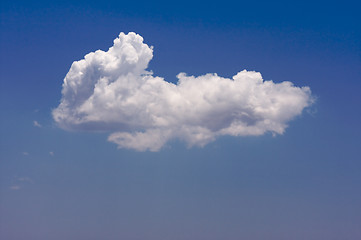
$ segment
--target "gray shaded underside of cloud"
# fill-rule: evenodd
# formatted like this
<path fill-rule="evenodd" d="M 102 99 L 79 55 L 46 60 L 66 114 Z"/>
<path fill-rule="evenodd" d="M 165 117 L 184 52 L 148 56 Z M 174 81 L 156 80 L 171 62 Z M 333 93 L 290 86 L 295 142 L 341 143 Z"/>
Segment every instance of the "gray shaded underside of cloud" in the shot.
<path fill-rule="evenodd" d="M 112 131 L 107 140 L 115 143 L 121 148 L 128 148 L 140 151 L 159 151 L 170 139 L 179 139 L 183 141 L 189 146 L 203 146 L 221 136 L 227 135 L 236 136 L 261 135 L 267 132 L 282 134 L 285 130 L 289 121 L 302 113 L 303 109 L 312 104 L 313 101 L 309 87 L 296 87 L 290 82 L 275 83 L 271 81 L 263 81 L 261 74 L 257 72 L 244 70 L 238 73 L 230 79 L 221 77 L 216 74 L 208 74 L 196 77 L 181 73 L 177 76 L 179 80 L 177 84 L 170 83 L 146 70 L 149 62 L 153 56 L 153 49 L 144 43 L 140 35 L 133 33 L 126 34 L 120 33 L 119 37 L 114 40 L 114 45 L 106 51 L 97 50 L 86 55 L 82 60 L 74 62 L 64 80 L 60 105 L 53 112 L 53 118 L 60 127 L 67 130 Z"/>

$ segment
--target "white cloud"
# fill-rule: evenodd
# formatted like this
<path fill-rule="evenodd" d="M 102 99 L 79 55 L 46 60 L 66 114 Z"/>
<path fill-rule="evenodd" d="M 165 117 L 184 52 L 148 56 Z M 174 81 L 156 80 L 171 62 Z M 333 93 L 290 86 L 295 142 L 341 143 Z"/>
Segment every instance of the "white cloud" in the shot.
<path fill-rule="evenodd" d="M 120 33 L 119 38 L 114 39 L 114 45 L 106 51 L 97 50 L 86 55 L 82 60 L 74 62 L 64 80 L 61 103 L 53 112 L 54 119 L 61 128 L 69 130 L 78 130 L 97 131 L 102 130 L 114 132 L 107 139 L 117 144 L 121 148 L 127 148 L 143 151 L 147 150 L 157 151 L 165 145 L 169 140 L 177 138 L 186 142 L 188 146 L 203 146 L 220 136 L 225 135 L 237 136 L 260 135 L 269 132 L 282 135 L 289 121 L 302 113 L 303 109 L 312 104 L 313 99 L 309 87 L 296 87 L 290 82 L 275 83 L 271 81 L 263 81 L 261 74 L 257 72 L 244 70 L 236 74 L 232 79 L 220 77 L 216 74 L 208 74 L 196 77 L 181 73 L 177 76 L 179 80 L 177 84 L 170 83 L 146 70 L 149 62 L 153 56 L 153 48 L 143 43 L 143 39 L 140 35 L 133 33 L 126 34 Z"/>
<path fill-rule="evenodd" d="M 49 154 L 50 156 L 54 156 L 54 152 L 50 151 Z"/>
<path fill-rule="evenodd" d="M 21 153 L 25 156 L 28 156 L 30 154 L 27 152 L 23 152 Z"/>
<path fill-rule="evenodd" d="M 41 128 L 42 126 L 38 121 L 34 120 L 33 123 L 34 126 L 37 127 Z"/>

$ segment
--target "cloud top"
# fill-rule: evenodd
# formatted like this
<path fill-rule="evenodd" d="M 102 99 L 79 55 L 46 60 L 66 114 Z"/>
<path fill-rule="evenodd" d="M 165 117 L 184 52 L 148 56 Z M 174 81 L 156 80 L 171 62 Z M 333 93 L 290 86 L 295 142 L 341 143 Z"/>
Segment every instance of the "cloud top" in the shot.
<path fill-rule="evenodd" d="M 290 82 L 275 83 L 271 81 L 263 81 L 261 74 L 257 72 L 244 70 L 236 74 L 232 79 L 220 77 L 216 74 L 208 74 L 196 77 L 181 73 L 177 75 L 178 80 L 177 84 L 170 83 L 146 70 L 149 62 L 153 56 L 153 49 L 143 42 L 143 38 L 139 35 L 132 32 L 128 34 L 121 33 L 114 41 L 114 45 L 107 51 L 97 50 L 86 55 L 82 60 L 74 62 L 64 80 L 60 105 L 53 112 L 53 118 L 61 128 L 69 130 L 106 131 L 112 131 L 108 140 L 115 143 L 121 148 L 128 148 L 140 151 L 159 151 L 169 140 L 177 138 L 183 141 L 189 146 L 203 146 L 220 136 L 227 135 L 236 136 L 259 135 L 269 132 L 282 135 L 289 121 L 302 113 L 303 109 L 312 104 L 312 96 L 309 87 L 296 87 Z"/>

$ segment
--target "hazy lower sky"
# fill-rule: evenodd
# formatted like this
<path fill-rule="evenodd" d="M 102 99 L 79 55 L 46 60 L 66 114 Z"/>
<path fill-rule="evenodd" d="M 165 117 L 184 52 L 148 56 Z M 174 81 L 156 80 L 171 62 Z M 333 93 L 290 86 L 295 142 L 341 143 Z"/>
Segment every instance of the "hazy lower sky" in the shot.
<path fill-rule="evenodd" d="M 357 240 L 361 238 L 361 31 L 360 2 L 344 1 L 337 4 L 319 1 L 248 1 L 197 2 L 193 1 L 1 1 L 0 65 L 1 153 L 0 158 L 0 239 L 9 240 L 120 240 L 183 240 L 296 239 L 342 239 Z"/>

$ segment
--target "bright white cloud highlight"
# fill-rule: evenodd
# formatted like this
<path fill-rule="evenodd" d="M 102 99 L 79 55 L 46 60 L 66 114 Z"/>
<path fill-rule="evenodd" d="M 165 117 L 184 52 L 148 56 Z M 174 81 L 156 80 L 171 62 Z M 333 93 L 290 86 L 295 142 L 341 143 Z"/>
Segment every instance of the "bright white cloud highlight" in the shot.
<path fill-rule="evenodd" d="M 112 131 L 108 140 L 115 143 L 121 148 L 128 148 L 140 151 L 159 151 L 169 140 L 177 138 L 184 141 L 189 146 L 203 146 L 221 136 L 226 135 L 237 136 L 260 135 L 269 132 L 282 135 L 289 121 L 302 113 L 303 109 L 312 104 L 312 96 L 309 87 L 296 87 L 290 82 L 275 83 L 271 81 L 263 81 L 261 74 L 257 72 L 244 70 L 236 74 L 232 79 L 220 77 L 216 74 L 208 74 L 196 77 L 181 73 L 177 76 L 179 80 L 177 84 L 170 83 L 146 70 L 149 62 L 153 56 L 153 48 L 143 43 L 143 39 L 140 35 L 133 33 L 126 34 L 120 33 L 119 37 L 114 40 L 114 44 L 107 52 L 99 50 L 89 53 L 81 60 L 73 63 L 64 80 L 60 105 L 52 111 L 54 119 L 61 128 L 70 130 L 105 131 Z"/>

